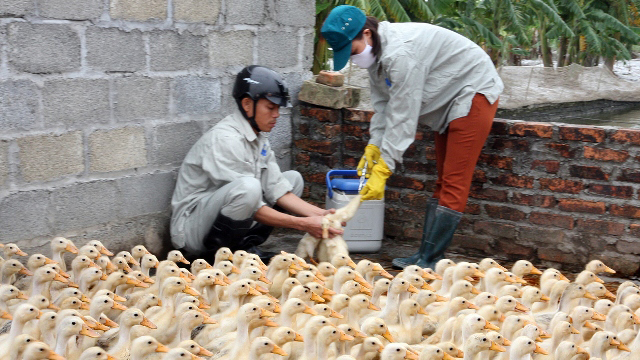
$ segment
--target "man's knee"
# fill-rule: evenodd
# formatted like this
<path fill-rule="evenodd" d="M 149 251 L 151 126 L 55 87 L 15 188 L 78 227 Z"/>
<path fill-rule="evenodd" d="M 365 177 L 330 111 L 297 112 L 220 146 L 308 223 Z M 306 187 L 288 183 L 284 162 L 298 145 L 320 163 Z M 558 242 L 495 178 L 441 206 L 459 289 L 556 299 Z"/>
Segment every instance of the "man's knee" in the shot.
<path fill-rule="evenodd" d="M 297 171 L 294 170 L 284 171 L 283 175 L 291 184 L 293 188 L 292 191 L 296 196 L 300 197 L 302 194 L 304 187 L 304 180 L 301 174 Z"/>
<path fill-rule="evenodd" d="M 256 211 L 262 200 L 262 189 L 260 181 L 258 179 L 251 177 L 243 177 L 231 182 L 232 188 L 229 192 L 226 204 L 220 211 L 225 215 L 238 220 L 250 217 Z"/>

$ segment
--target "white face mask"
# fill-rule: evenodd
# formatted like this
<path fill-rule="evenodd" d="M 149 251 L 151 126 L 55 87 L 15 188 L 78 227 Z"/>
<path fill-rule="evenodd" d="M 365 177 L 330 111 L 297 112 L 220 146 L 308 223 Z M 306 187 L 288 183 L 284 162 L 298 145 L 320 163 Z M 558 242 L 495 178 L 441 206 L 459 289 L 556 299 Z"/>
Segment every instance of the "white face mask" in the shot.
<path fill-rule="evenodd" d="M 365 49 L 360 53 L 351 56 L 352 62 L 362 68 L 366 69 L 370 67 L 374 63 L 376 59 L 375 55 L 372 52 L 372 46 L 367 43 Z"/>

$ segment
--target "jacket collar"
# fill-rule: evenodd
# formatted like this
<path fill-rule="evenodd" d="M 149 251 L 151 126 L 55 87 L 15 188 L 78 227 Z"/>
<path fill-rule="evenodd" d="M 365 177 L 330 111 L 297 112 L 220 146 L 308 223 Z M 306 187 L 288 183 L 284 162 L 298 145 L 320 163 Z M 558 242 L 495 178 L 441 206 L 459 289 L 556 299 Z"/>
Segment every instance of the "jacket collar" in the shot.
<path fill-rule="evenodd" d="M 242 134 L 243 134 L 248 141 L 251 142 L 257 139 L 257 136 L 250 124 L 248 120 L 243 116 L 239 109 L 236 109 L 231 116 L 233 120 L 230 122 L 230 126 L 231 126 L 237 130 Z"/>

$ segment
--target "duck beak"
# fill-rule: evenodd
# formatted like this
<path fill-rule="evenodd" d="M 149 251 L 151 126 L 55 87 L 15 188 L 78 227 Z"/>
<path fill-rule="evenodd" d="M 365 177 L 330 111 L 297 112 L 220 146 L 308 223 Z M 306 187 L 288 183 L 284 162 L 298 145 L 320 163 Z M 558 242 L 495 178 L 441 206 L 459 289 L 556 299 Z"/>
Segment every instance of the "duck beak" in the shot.
<path fill-rule="evenodd" d="M 339 339 L 339 341 L 353 341 L 354 339 L 355 338 L 341 331 L 340 333 L 341 335 Z"/>
<path fill-rule="evenodd" d="M 348 263 L 346 264 L 350 267 L 355 270 L 357 266 L 355 262 L 352 261 L 354 260 L 349 259 Z"/>
<path fill-rule="evenodd" d="M 127 273 L 129 273 L 133 271 L 131 267 L 127 264 L 124 264 L 123 270 Z"/>
<path fill-rule="evenodd" d="M 369 289 L 373 289 L 373 286 L 367 282 L 363 277 L 358 274 L 356 274 L 354 280 L 364 287 Z M 415 287 L 414 288 L 415 290 Z"/>
<path fill-rule="evenodd" d="M 315 273 L 315 276 L 319 279 L 323 281 L 326 281 L 326 277 L 318 271 L 318 272 Z"/>
<path fill-rule="evenodd" d="M 489 322 L 485 320 L 485 325 L 484 329 L 492 330 L 497 331 L 501 330 L 500 329 L 498 326 L 494 325 Z"/>
<path fill-rule="evenodd" d="M 531 271 L 530 274 L 537 275 L 541 275 L 542 273 L 541 271 L 534 266 L 533 266 Z"/>
<path fill-rule="evenodd" d="M 330 317 L 339 319 L 343 319 L 344 317 L 345 316 L 341 314 L 332 309 L 331 310 Z"/>
<path fill-rule="evenodd" d="M 595 282 L 603 284 L 604 282 L 602 279 L 596 276 L 595 277 L 594 282 L 595 280 Z"/>
<path fill-rule="evenodd" d="M 424 308 L 420 307 L 417 313 L 420 314 L 424 315 L 428 315 L 428 313 Z"/>
<path fill-rule="evenodd" d="M 204 310 L 210 309 L 211 308 L 209 304 L 203 299 L 199 300 L 198 308 Z"/>
<path fill-rule="evenodd" d="M 521 284 L 523 285 L 527 285 L 528 283 L 527 281 L 522 278 L 516 276 L 516 282 Z"/>
<path fill-rule="evenodd" d="M 388 328 L 387 330 L 382 336 L 387 340 L 392 343 L 395 342 L 393 337 L 389 331 Z"/>
<path fill-rule="evenodd" d="M 90 310 L 90 308 L 88 304 L 84 302 L 81 302 L 80 309 L 83 310 Z"/>
<path fill-rule="evenodd" d="M 592 315 L 591 319 L 597 321 L 606 321 L 606 316 L 597 312 L 594 311 L 593 315 Z"/>
<path fill-rule="evenodd" d="M 153 284 L 156 282 L 151 278 L 147 276 L 146 276 L 143 281 L 144 283 Z"/>
<path fill-rule="evenodd" d="M 596 329 L 595 325 L 588 321 L 584 321 L 586 322 L 582 325 L 585 327 L 592 330 L 596 330 L 597 328 Z"/>
<path fill-rule="evenodd" d="M 23 251 L 19 249 L 18 250 L 16 253 L 16 255 L 23 256 L 28 256 L 26 255 L 28 254 Z"/>
<path fill-rule="evenodd" d="M 586 291 L 583 297 L 591 300 L 598 300 L 598 298 L 593 295 L 587 291 Z"/>
<path fill-rule="evenodd" d="M 96 332 L 90 329 L 87 325 L 83 324 L 82 326 L 82 330 L 80 332 L 81 335 L 84 335 L 93 338 L 98 338 L 100 335 Z"/>
<path fill-rule="evenodd" d="M 213 283 L 214 285 L 223 286 L 227 286 L 228 284 L 223 280 L 216 278 L 214 278 L 214 282 Z"/>
<path fill-rule="evenodd" d="M 616 299 L 616 296 L 612 293 L 610 291 L 606 291 L 605 295 L 604 296 L 609 299 L 613 301 L 617 300 Z"/>
<path fill-rule="evenodd" d="M 453 360 L 454 358 L 450 355 L 446 353 L 445 352 L 442 359 L 445 360 Z"/>
<path fill-rule="evenodd" d="M 27 275 L 27 276 L 31 276 L 34 274 L 31 271 L 26 268 L 23 267 L 23 268 L 17 273 Z"/>
<path fill-rule="evenodd" d="M 260 318 L 267 317 L 274 317 L 277 315 L 263 308 L 261 308 Z"/>
<path fill-rule="evenodd" d="M 303 311 L 303 313 L 308 314 L 314 316 L 318 315 L 317 314 L 317 312 L 315 310 L 308 306 L 306 306 L 306 307 Z"/>
<path fill-rule="evenodd" d="M 357 338 L 363 338 L 363 339 L 367 337 L 368 336 L 364 333 L 360 331 L 356 330 L 354 330 L 354 337 Z"/>
<path fill-rule="evenodd" d="M 67 251 L 73 254 L 78 254 L 78 248 L 74 245 L 70 243 L 69 242 L 65 248 L 65 251 Z"/>
<path fill-rule="evenodd" d="M 416 287 L 410 284 L 408 290 L 409 292 L 413 293 L 417 293 L 419 292 Z"/>
<path fill-rule="evenodd" d="M 52 360 L 65 360 L 65 358 L 61 356 L 54 352 L 55 351 L 50 350 L 49 354 L 47 358 L 47 359 Z"/>
<path fill-rule="evenodd" d="M 199 353 L 197 354 L 209 357 L 214 355 L 214 354 L 203 347 L 199 346 Z"/>
<path fill-rule="evenodd" d="M 271 327 L 279 327 L 280 325 L 272 320 L 267 318 L 266 322 L 265 322 L 264 326 Z"/>
<path fill-rule="evenodd" d="M 231 273 L 238 274 L 240 274 L 241 273 L 239 269 L 235 266 L 232 266 Z"/>
<path fill-rule="evenodd" d="M 630 350 L 625 344 L 619 343 L 621 344 L 617 346 L 617 349 L 623 351 L 630 352 Z"/>
<path fill-rule="evenodd" d="M 468 302 L 468 308 L 470 309 L 479 310 L 479 307 L 476 305 L 470 302 Z"/>
<path fill-rule="evenodd" d="M 249 291 L 248 293 L 249 295 L 258 296 L 262 295 L 261 293 L 254 288 L 253 287 L 249 287 Z"/>
<path fill-rule="evenodd" d="M 471 293 L 476 295 L 480 294 L 480 292 L 476 287 L 472 287 L 471 292 Z"/>
<path fill-rule="evenodd" d="M 103 273 L 101 277 L 100 276 L 99 280 L 106 281 L 108 278 L 107 274 L 105 274 Z"/>
<path fill-rule="evenodd" d="M 535 342 L 542 342 L 543 340 L 540 336 L 535 338 Z"/>
<path fill-rule="evenodd" d="M 163 352 L 165 353 L 169 351 L 168 347 L 165 346 L 165 345 L 158 343 L 157 347 L 156 348 L 155 352 Z"/>
<path fill-rule="evenodd" d="M 608 273 L 615 274 L 616 272 L 616 271 L 612 269 L 605 265 L 605 267 L 604 271 Z"/>
<path fill-rule="evenodd" d="M 503 337 L 503 343 L 502 345 L 506 347 L 507 346 L 509 346 L 513 343 L 508 339 Z"/>
<path fill-rule="evenodd" d="M 276 354 L 282 356 L 288 356 L 288 355 L 283 349 L 278 346 L 274 344 L 274 348 L 272 349 L 271 353 Z"/>
<path fill-rule="evenodd" d="M 327 288 L 324 288 L 323 291 L 323 295 L 327 295 L 331 296 L 336 295 L 336 292 L 333 291 Z"/>
<path fill-rule="evenodd" d="M 381 266 L 380 264 L 376 263 L 375 263 L 373 267 L 373 271 L 377 271 L 378 272 L 384 271 L 384 270 Z"/>
<path fill-rule="evenodd" d="M 79 285 L 73 282 L 69 281 L 68 283 L 68 287 L 79 288 Z"/>
<path fill-rule="evenodd" d="M 393 276 L 385 270 L 384 269 L 380 272 L 380 276 L 384 277 L 388 279 L 393 279 Z M 433 279 L 428 279 L 424 277 L 422 277 L 426 280 L 431 280 Z"/>
<path fill-rule="evenodd" d="M 255 289 L 262 294 L 266 294 L 270 291 L 264 288 L 259 285 L 256 285 Z"/>
<path fill-rule="evenodd" d="M 616 346 L 616 347 L 620 345 L 621 343 L 613 338 L 614 337 L 611 337 L 609 343 L 612 346 Z"/>
<path fill-rule="evenodd" d="M 517 302 L 516 305 L 515 310 L 521 312 L 528 312 L 529 310 L 528 308 L 521 303 L 519 302 Z"/>
<path fill-rule="evenodd" d="M 119 303 L 114 301 L 114 303 L 112 307 L 112 309 L 124 311 L 128 309 L 125 305 Z"/>
<path fill-rule="evenodd" d="M 187 285 L 185 285 L 185 290 L 184 288 L 183 292 L 189 295 L 191 295 L 197 297 L 201 296 L 201 294 L 191 287 Z"/>
<path fill-rule="evenodd" d="M 538 345 L 536 343 L 536 349 L 535 347 L 534 353 L 536 353 L 544 355 L 548 355 L 548 352 L 542 348 Z"/>
<path fill-rule="evenodd" d="M 561 274 L 560 275 L 560 280 L 569 281 L 569 280 L 565 275 Z"/>
<path fill-rule="evenodd" d="M 100 250 L 100 253 L 107 256 L 113 256 L 114 254 L 105 247 L 103 245 Z"/>
<path fill-rule="evenodd" d="M 212 318 L 209 316 L 204 316 L 204 319 L 203 324 L 217 324 L 217 321 Z"/>
<path fill-rule="evenodd" d="M 371 290 L 368 289 L 364 287 L 361 287 L 360 292 L 360 293 L 370 296 L 372 296 L 372 294 Z"/>
<path fill-rule="evenodd" d="M 425 281 L 421 287 L 421 289 L 426 290 L 435 291 L 435 290 L 431 285 L 426 282 Z"/>
<path fill-rule="evenodd" d="M 382 345 L 380 345 L 378 351 L 378 353 L 382 353 L 384 350 L 384 346 Z"/>
<path fill-rule="evenodd" d="M 445 302 L 449 301 L 449 298 L 439 295 L 436 295 L 436 302 Z"/>
<path fill-rule="evenodd" d="M 57 262 L 47 257 L 45 257 L 45 264 L 58 264 Z"/>
<path fill-rule="evenodd" d="M 5 311 L 4 312 L 3 310 L 2 315 L 0 315 L 0 318 L 8 320 L 12 320 L 13 318 L 11 314 Z"/>
<path fill-rule="evenodd" d="M 579 354 L 583 354 L 588 355 L 590 354 L 584 349 L 580 347 L 577 348 L 577 353 Z"/>
<path fill-rule="evenodd" d="M 374 304 L 370 302 L 368 308 L 369 309 L 376 311 L 380 311 L 380 308 Z"/>
<path fill-rule="evenodd" d="M 29 299 L 26 294 L 21 291 L 18 294 L 17 299 L 27 300 Z"/>
<path fill-rule="evenodd" d="M 57 273 L 54 276 L 53 280 L 56 281 L 58 281 L 67 284 L 69 283 L 69 280 L 68 280 L 61 275 Z"/>
<path fill-rule="evenodd" d="M 265 277 L 267 276 L 261 275 L 258 280 L 259 281 L 263 282 L 264 283 L 270 285 L 268 284 L 272 284 L 272 282 L 267 278 Z"/>
<path fill-rule="evenodd" d="M 543 302 L 547 302 L 551 299 L 549 297 L 543 294 L 544 295 L 542 295 L 540 300 Z"/>
<path fill-rule="evenodd" d="M 106 317 L 104 325 L 111 327 L 112 328 L 116 328 L 120 326 L 115 322 L 112 320 Z"/>
<path fill-rule="evenodd" d="M 503 314 L 501 314 L 499 320 L 502 324 L 506 319 L 505 315 Z M 507 346 L 506 344 L 505 346 Z"/>
<path fill-rule="evenodd" d="M 489 350 L 491 350 L 499 352 L 505 352 L 506 350 L 505 348 L 492 341 Z"/>
<path fill-rule="evenodd" d="M 481 271 L 477 269 L 476 269 L 473 275 L 475 277 L 484 278 L 485 276 L 485 274 Z"/>
<path fill-rule="evenodd" d="M 300 342 L 304 342 L 304 339 L 302 335 L 298 333 L 296 333 L 296 337 L 295 335 L 294 341 Z"/>
<path fill-rule="evenodd" d="M 311 300 L 315 302 L 324 303 L 325 301 L 326 300 L 315 293 L 312 292 L 311 299 Z"/>
<path fill-rule="evenodd" d="M 634 313 L 635 314 L 632 314 L 634 322 L 634 324 L 640 324 L 640 317 Z"/>
<path fill-rule="evenodd" d="M 573 334 L 580 334 L 580 331 L 574 327 L 572 326 L 571 325 L 570 332 Z"/>
<path fill-rule="evenodd" d="M 419 359 L 417 355 L 407 350 L 405 355 L 404 359 L 414 360 L 418 360 Z"/>
<path fill-rule="evenodd" d="M 276 313 L 276 314 L 281 313 L 281 307 L 279 303 L 275 303 L 275 304 L 273 312 Z"/>
<path fill-rule="evenodd" d="M 145 316 L 140 324 L 141 325 L 151 329 L 158 329 L 156 328 L 158 327 L 147 318 Z"/>
<path fill-rule="evenodd" d="M 470 276 L 466 276 L 465 275 L 464 280 L 471 282 L 473 282 L 476 280 L 474 279 Z"/>

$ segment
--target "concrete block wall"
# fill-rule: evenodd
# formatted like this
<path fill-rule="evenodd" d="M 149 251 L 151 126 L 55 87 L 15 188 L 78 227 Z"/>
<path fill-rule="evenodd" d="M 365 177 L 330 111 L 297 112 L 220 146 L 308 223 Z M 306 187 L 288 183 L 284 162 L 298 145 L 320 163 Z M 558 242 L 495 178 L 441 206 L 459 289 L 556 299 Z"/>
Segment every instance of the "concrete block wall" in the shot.
<path fill-rule="evenodd" d="M 186 153 L 201 134 L 236 108 L 231 93 L 235 74 L 246 65 L 259 64 L 271 67 L 283 74 L 295 98 L 303 80 L 311 76 L 315 13 L 315 1 L 309 0 L 0 0 L 0 243 L 15 242 L 26 251 L 48 253 L 48 241 L 54 236 L 66 236 L 80 243 L 95 238 L 103 241 L 116 251 L 143 242 L 152 251 L 160 252 L 168 239 L 169 203 L 178 169 Z M 291 109 L 281 109 L 282 117 L 270 137 L 282 168 L 289 169 L 291 162 Z"/>
<path fill-rule="evenodd" d="M 526 259 L 567 270 L 579 270 L 590 260 L 599 258 L 625 276 L 639 275 L 640 264 L 640 130 L 504 120 L 496 119 L 475 171 L 469 201 L 450 250 L 458 253 L 507 260 Z M 309 105 L 301 107 L 294 119 L 294 168 L 301 172 L 307 182 L 304 197 L 323 206 L 326 192 L 325 171 L 334 168 L 354 169 L 369 139 L 368 128 L 372 112 L 352 109 L 334 110 Z M 404 154 L 404 162 L 387 182 L 384 243 L 381 251 L 390 257 L 410 255 L 420 245 L 426 200 L 434 191 L 437 178 L 433 137 L 428 128 L 419 127 L 415 141 Z"/>

